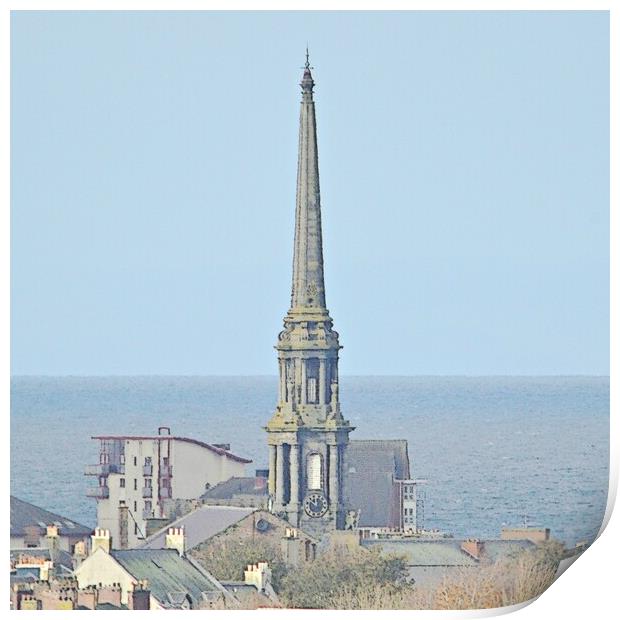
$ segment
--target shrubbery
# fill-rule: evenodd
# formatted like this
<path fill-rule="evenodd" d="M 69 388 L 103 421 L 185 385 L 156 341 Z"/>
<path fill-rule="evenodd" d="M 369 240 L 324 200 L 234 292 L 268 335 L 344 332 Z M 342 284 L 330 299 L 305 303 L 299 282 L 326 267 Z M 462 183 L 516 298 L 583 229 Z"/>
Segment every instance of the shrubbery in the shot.
<path fill-rule="evenodd" d="M 415 585 L 408 580 L 408 570 L 404 557 L 384 554 L 377 550 L 339 548 L 322 555 L 315 561 L 296 568 L 286 567 L 279 548 L 271 540 L 245 540 L 240 541 L 214 542 L 198 548 L 193 554 L 216 578 L 224 580 L 242 580 L 245 565 L 267 560 L 273 572 L 273 586 L 283 606 L 293 608 L 336 609 L 478 609 L 500 607 L 525 602 L 541 594 L 553 582 L 562 551 L 561 544 L 547 543 L 534 549 L 497 562 L 448 572 L 440 583 L 432 585 Z"/>
<path fill-rule="evenodd" d="M 279 546 L 270 539 L 261 539 L 241 538 L 237 540 L 214 540 L 200 545 L 191 552 L 192 556 L 208 571 L 218 580 L 229 581 L 244 581 L 244 571 L 249 564 L 255 564 L 261 561 L 267 561 L 272 571 L 272 584 L 275 590 L 279 589 L 281 580 L 287 569 L 284 563 Z"/>
<path fill-rule="evenodd" d="M 382 596 L 395 595 L 406 587 L 407 575 L 407 568 L 403 557 L 382 554 L 377 551 L 366 551 L 362 549 L 351 550 L 342 548 L 320 556 L 316 561 L 289 571 L 283 578 L 279 594 L 282 604 L 288 607 L 299 608 L 316 608 L 321 609 L 342 608 L 343 597 L 352 602 L 359 599 L 371 589 L 379 588 Z"/>

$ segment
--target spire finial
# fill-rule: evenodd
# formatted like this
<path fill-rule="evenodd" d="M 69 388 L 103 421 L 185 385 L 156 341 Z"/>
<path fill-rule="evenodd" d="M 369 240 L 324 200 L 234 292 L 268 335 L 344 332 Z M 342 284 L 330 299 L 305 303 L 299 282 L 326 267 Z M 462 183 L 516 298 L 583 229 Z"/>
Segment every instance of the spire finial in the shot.
<path fill-rule="evenodd" d="M 302 88 L 302 92 L 306 95 L 309 95 L 311 100 L 314 83 L 312 78 L 311 69 L 314 69 L 310 66 L 308 45 L 307 43 L 306 48 L 306 57 L 305 64 L 303 68 L 304 70 L 302 80 L 300 84 Z"/>

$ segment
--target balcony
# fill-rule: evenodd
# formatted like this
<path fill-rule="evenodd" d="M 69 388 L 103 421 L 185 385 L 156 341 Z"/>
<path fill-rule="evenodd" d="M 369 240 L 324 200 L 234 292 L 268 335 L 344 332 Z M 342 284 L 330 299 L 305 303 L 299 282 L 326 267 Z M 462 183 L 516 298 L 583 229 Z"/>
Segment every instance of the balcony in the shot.
<path fill-rule="evenodd" d="M 142 497 L 145 498 L 152 498 L 152 491 L 153 491 L 152 487 L 143 487 L 142 490 Z"/>
<path fill-rule="evenodd" d="M 109 474 L 109 464 L 96 464 L 92 465 L 88 465 L 85 467 L 84 474 L 87 475 L 100 476 Z"/>
<path fill-rule="evenodd" d="M 152 464 L 148 464 L 143 466 L 143 476 L 152 476 L 153 472 L 153 468 Z"/>
<path fill-rule="evenodd" d="M 88 489 L 86 493 L 87 497 L 98 499 L 109 499 L 109 488 L 106 486 L 95 486 L 97 487 L 92 487 Z"/>
<path fill-rule="evenodd" d="M 154 517 L 154 512 L 153 510 L 149 510 L 143 509 L 142 514 L 142 519 L 149 519 Z"/>
<path fill-rule="evenodd" d="M 125 474 L 125 468 L 124 464 L 120 464 L 98 463 L 100 464 L 86 465 L 84 473 L 85 475 L 104 476 L 115 473 L 120 474 Z"/>
<path fill-rule="evenodd" d="M 160 487 L 159 492 L 160 497 L 163 499 L 169 499 L 171 496 L 171 489 L 168 487 Z"/>
<path fill-rule="evenodd" d="M 159 474 L 160 478 L 164 478 L 171 477 L 172 475 L 172 466 L 170 465 L 161 465 L 160 467 Z"/>

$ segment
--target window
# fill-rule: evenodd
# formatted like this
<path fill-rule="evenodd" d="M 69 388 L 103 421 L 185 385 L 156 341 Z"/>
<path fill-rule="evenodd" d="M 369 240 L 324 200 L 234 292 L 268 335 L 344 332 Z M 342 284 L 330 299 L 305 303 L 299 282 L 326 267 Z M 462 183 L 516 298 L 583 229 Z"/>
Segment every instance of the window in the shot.
<path fill-rule="evenodd" d="M 308 403 L 313 404 L 318 401 L 317 390 L 317 379 L 313 377 L 308 377 L 308 383 L 307 387 L 308 391 Z"/>
<path fill-rule="evenodd" d="M 134 479 L 134 490 L 137 490 L 138 488 L 138 480 L 136 479 Z"/>
<path fill-rule="evenodd" d="M 314 358 L 311 358 L 306 361 L 306 377 L 307 381 L 306 392 L 307 402 L 310 404 L 317 404 L 319 401 L 319 369 L 320 363 L 318 359 Z"/>
<path fill-rule="evenodd" d="M 152 509 L 152 504 L 150 500 L 146 500 L 144 504 L 144 507 L 145 511 L 150 513 L 150 512 Z"/>
<path fill-rule="evenodd" d="M 120 486 L 121 488 L 125 488 L 125 478 L 120 478 Z"/>
<path fill-rule="evenodd" d="M 134 535 L 137 535 L 138 533 L 138 527 L 137 523 L 134 522 Z"/>
<path fill-rule="evenodd" d="M 320 490 L 322 487 L 322 464 L 321 455 L 317 453 L 313 453 L 308 456 L 307 463 L 307 474 L 308 490 Z"/>
<path fill-rule="evenodd" d="M 152 479 L 150 478 L 145 478 L 144 483 L 146 488 L 151 488 L 152 484 Z"/>
<path fill-rule="evenodd" d="M 145 457 L 145 465 L 148 466 L 152 464 L 152 457 Z"/>
<path fill-rule="evenodd" d="M 137 457 L 134 456 L 133 461 L 134 466 L 137 466 Z"/>
<path fill-rule="evenodd" d="M 134 512 L 137 512 L 137 501 L 134 501 Z"/>

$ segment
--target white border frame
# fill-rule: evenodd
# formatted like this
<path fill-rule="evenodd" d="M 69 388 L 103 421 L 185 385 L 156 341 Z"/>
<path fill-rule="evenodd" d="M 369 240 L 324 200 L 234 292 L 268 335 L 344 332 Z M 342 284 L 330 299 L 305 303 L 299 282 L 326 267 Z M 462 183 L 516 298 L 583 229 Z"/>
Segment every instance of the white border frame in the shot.
<path fill-rule="evenodd" d="M 479 1 L 469 3 L 465 1 L 424 0 L 372 2 L 368 0 L 356 2 L 317 0 L 310 2 L 273 1 L 269 2 L 185 0 L 109 0 L 31 1 L 3 0 L 0 12 L 0 63 L 4 87 L 0 92 L 0 110 L 2 139 L 0 182 L 3 209 L 0 227 L 0 251 L 1 255 L 0 284 L 4 298 L 1 305 L 3 354 L 1 360 L 0 401 L 3 405 L 5 449 L 3 453 L 4 474 L 2 481 L 4 499 L 9 494 L 10 440 L 10 308 L 9 301 L 10 277 L 10 89 L 6 87 L 10 82 L 10 10 L 330 10 L 606 10 L 610 12 L 610 185 L 611 312 L 610 365 L 611 396 L 610 419 L 610 479 L 607 508 L 601 532 L 605 530 L 602 540 L 597 540 L 575 564 L 534 603 L 495 610 L 475 611 L 411 611 L 373 612 L 321 611 L 321 616 L 339 617 L 353 614 L 366 616 L 414 614 L 416 618 L 447 617 L 472 618 L 498 615 L 523 608 L 519 616 L 528 619 L 585 617 L 602 618 L 611 617 L 611 609 L 617 609 L 615 572 L 617 568 L 616 552 L 620 547 L 620 521 L 617 515 L 612 516 L 618 484 L 618 428 L 617 417 L 618 359 L 620 345 L 617 321 L 620 311 L 618 296 L 619 217 L 612 205 L 618 205 L 618 180 L 614 173 L 618 164 L 618 57 L 619 11 L 612 0 L 564 0 Z M 234 613 L 258 619 L 286 614 L 309 617 L 318 613 L 314 610 L 266 610 Z M 209 616 L 230 617 L 231 611 L 210 611 Z M 2 516 L 6 531 L 8 525 L 6 508 Z"/>

